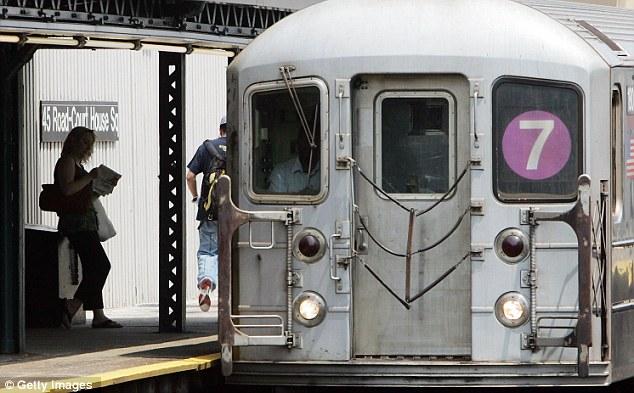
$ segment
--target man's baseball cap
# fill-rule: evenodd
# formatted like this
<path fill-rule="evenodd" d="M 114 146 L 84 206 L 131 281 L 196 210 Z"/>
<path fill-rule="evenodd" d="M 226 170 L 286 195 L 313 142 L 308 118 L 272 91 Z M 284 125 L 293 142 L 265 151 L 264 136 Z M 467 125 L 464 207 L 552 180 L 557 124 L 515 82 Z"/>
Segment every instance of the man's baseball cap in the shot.
<path fill-rule="evenodd" d="M 222 116 L 220 123 L 220 126 L 222 126 L 226 125 L 227 121 L 226 120 L 226 116 Z"/>

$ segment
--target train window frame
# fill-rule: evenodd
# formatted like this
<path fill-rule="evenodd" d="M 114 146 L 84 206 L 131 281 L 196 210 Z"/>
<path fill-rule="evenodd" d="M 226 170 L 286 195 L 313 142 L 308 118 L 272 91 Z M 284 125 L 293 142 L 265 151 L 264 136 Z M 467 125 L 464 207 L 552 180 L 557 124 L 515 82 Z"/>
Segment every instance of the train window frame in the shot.
<path fill-rule="evenodd" d="M 623 98 L 621 86 L 618 83 L 613 86 L 611 93 L 611 144 L 612 166 L 611 170 L 612 182 L 611 198 L 613 222 L 618 223 L 622 222 L 623 212 L 623 183 L 624 175 L 623 154 L 625 142 L 623 111 Z"/>
<path fill-rule="evenodd" d="M 253 155 L 254 135 L 252 114 L 253 108 L 253 98 L 257 93 L 280 91 L 288 92 L 287 87 L 283 80 L 270 81 L 252 84 L 244 91 L 243 100 L 244 127 L 241 139 L 248 142 L 245 159 L 242 163 L 242 172 L 248 174 L 246 181 L 246 195 L 251 202 L 259 204 L 318 204 L 324 201 L 328 193 L 329 187 L 329 119 L 329 94 L 326 82 L 316 77 L 302 77 L 293 79 L 294 88 L 314 87 L 318 88 L 320 97 L 320 136 L 321 140 L 320 147 L 320 190 L 317 194 L 311 195 L 284 194 L 280 193 L 273 194 L 257 193 L 253 187 L 254 175 Z"/>
<path fill-rule="evenodd" d="M 584 174 L 585 166 L 585 151 L 584 147 L 585 137 L 585 96 L 582 88 L 573 82 L 512 76 L 504 76 L 497 79 L 492 86 L 491 126 L 492 130 L 492 139 L 491 143 L 492 153 L 492 186 L 493 194 L 497 200 L 503 203 L 515 204 L 532 203 L 568 203 L 576 201 L 578 197 L 578 191 L 576 187 L 569 195 L 563 195 L 560 197 L 536 197 L 537 194 L 519 193 L 512 197 L 504 197 L 501 193 L 498 186 L 499 175 L 498 170 L 498 165 L 500 158 L 498 142 L 498 133 L 503 131 L 498 130 L 497 126 L 499 115 L 497 109 L 497 91 L 499 87 L 506 83 L 511 83 L 536 87 L 544 87 L 568 89 L 576 94 L 577 98 L 577 123 L 578 123 L 576 152 L 578 165 L 578 171 L 575 181 L 575 185 L 579 175 Z"/>
<path fill-rule="evenodd" d="M 383 162 L 382 130 L 383 103 L 386 99 L 403 98 L 441 98 L 446 100 L 448 105 L 448 144 L 449 148 L 448 161 L 448 190 L 444 192 L 432 193 L 391 193 L 384 190 L 389 196 L 398 200 L 427 201 L 432 201 L 441 199 L 456 181 L 457 153 L 457 104 L 455 96 L 449 91 L 441 89 L 434 89 L 432 90 L 386 90 L 378 93 L 374 101 L 374 120 L 375 128 L 374 132 L 375 178 L 375 183 L 381 186 L 383 178 L 382 168 Z M 448 201 L 455 194 L 455 190 L 445 197 Z M 388 198 L 376 190 L 376 194 L 382 199 Z"/>

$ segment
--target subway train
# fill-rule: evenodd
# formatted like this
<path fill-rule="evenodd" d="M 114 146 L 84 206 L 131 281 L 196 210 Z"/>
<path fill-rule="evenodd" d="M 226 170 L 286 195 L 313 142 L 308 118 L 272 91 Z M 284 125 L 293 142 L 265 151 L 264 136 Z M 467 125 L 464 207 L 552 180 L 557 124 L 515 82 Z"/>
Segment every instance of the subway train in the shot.
<path fill-rule="evenodd" d="M 548 0 L 333 0 L 319 3 L 288 16 L 255 39 L 228 67 L 229 173 L 218 181 L 219 231 L 219 335 L 222 369 L 229 383 L 269 385 L 388 386 L 527 386 L 608 385 L 634 376 L 634 10 Z"/>

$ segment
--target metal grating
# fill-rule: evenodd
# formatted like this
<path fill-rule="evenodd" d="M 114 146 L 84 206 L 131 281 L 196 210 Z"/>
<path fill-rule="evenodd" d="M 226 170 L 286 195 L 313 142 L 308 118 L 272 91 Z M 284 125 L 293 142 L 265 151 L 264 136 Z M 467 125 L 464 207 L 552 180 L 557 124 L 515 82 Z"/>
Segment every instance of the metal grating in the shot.
<path fill-rule="evenodd" d="M 121 27 L 128 27 L 184 31 L 252 38 L 294 11 L 287 9 L 282 9 L 241 4 L 216 3 L 203 1 L 167 0 L 0 0 L 0 18 L 62 23 L 81 23 L 95 25 L 111 25 Z"/>
<path fill-rule="evenodd" d="M 159 218 L 159 326 L 160 332 L 175 331 L 183 331 L 185 322 L 185 208 L 184 199 L 185 191 L 183 171 L 184 165 L 184 150 L 185 88 L 184 55 L 164 52 L 159 54 L 159 137 L 160 141 Z"/>

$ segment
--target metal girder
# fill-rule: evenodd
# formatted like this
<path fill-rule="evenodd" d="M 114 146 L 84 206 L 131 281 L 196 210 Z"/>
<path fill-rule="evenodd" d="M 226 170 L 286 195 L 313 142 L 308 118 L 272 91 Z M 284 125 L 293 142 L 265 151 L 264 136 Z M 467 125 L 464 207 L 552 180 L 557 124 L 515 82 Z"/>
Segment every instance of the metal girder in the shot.
<path fill-rule="evenodd" d="M 185 326 L 185 300 L 186 296 L 185 273 L 186 250 L 185 243 L 185 188 L 184 183 L 185 109 L 185 62 L 183 54 L 161 52 L 159 56 L 159 138 L 160 142 L 159 219 L 159 331 L 164 332 L 183 331 Z"/>
<path fill-rule="evenodd" d="M 182 0 L 0 0 L 0 20 L 8 20 L 38 22 L 43 24 L 52 23 L 68 23 L 98 26 L 125 27 L 159 30 L 175 31 L 247 38 L 253 38 L 278 21 L 290 14 L 293 10 L 264 7 L 251 5 Z"/>
<path fill-rule="evenodd" d="M 0 229 L 0 353 L 14 353 L 24 349 L 24 315 L 21 311 L 23 307 L 23 254 L 20 247 L 23 230 L 22 216 L 22 202 L 20 197 L 21 183 L 21 157 L 19 125 L 19 84 L 14 71 L 21 66 L 17 63 L 27 61 L 33 53 L 26 53 L 8 45 L 0 45 L 0 81 L 0 220 L 1 224 Z"/>

